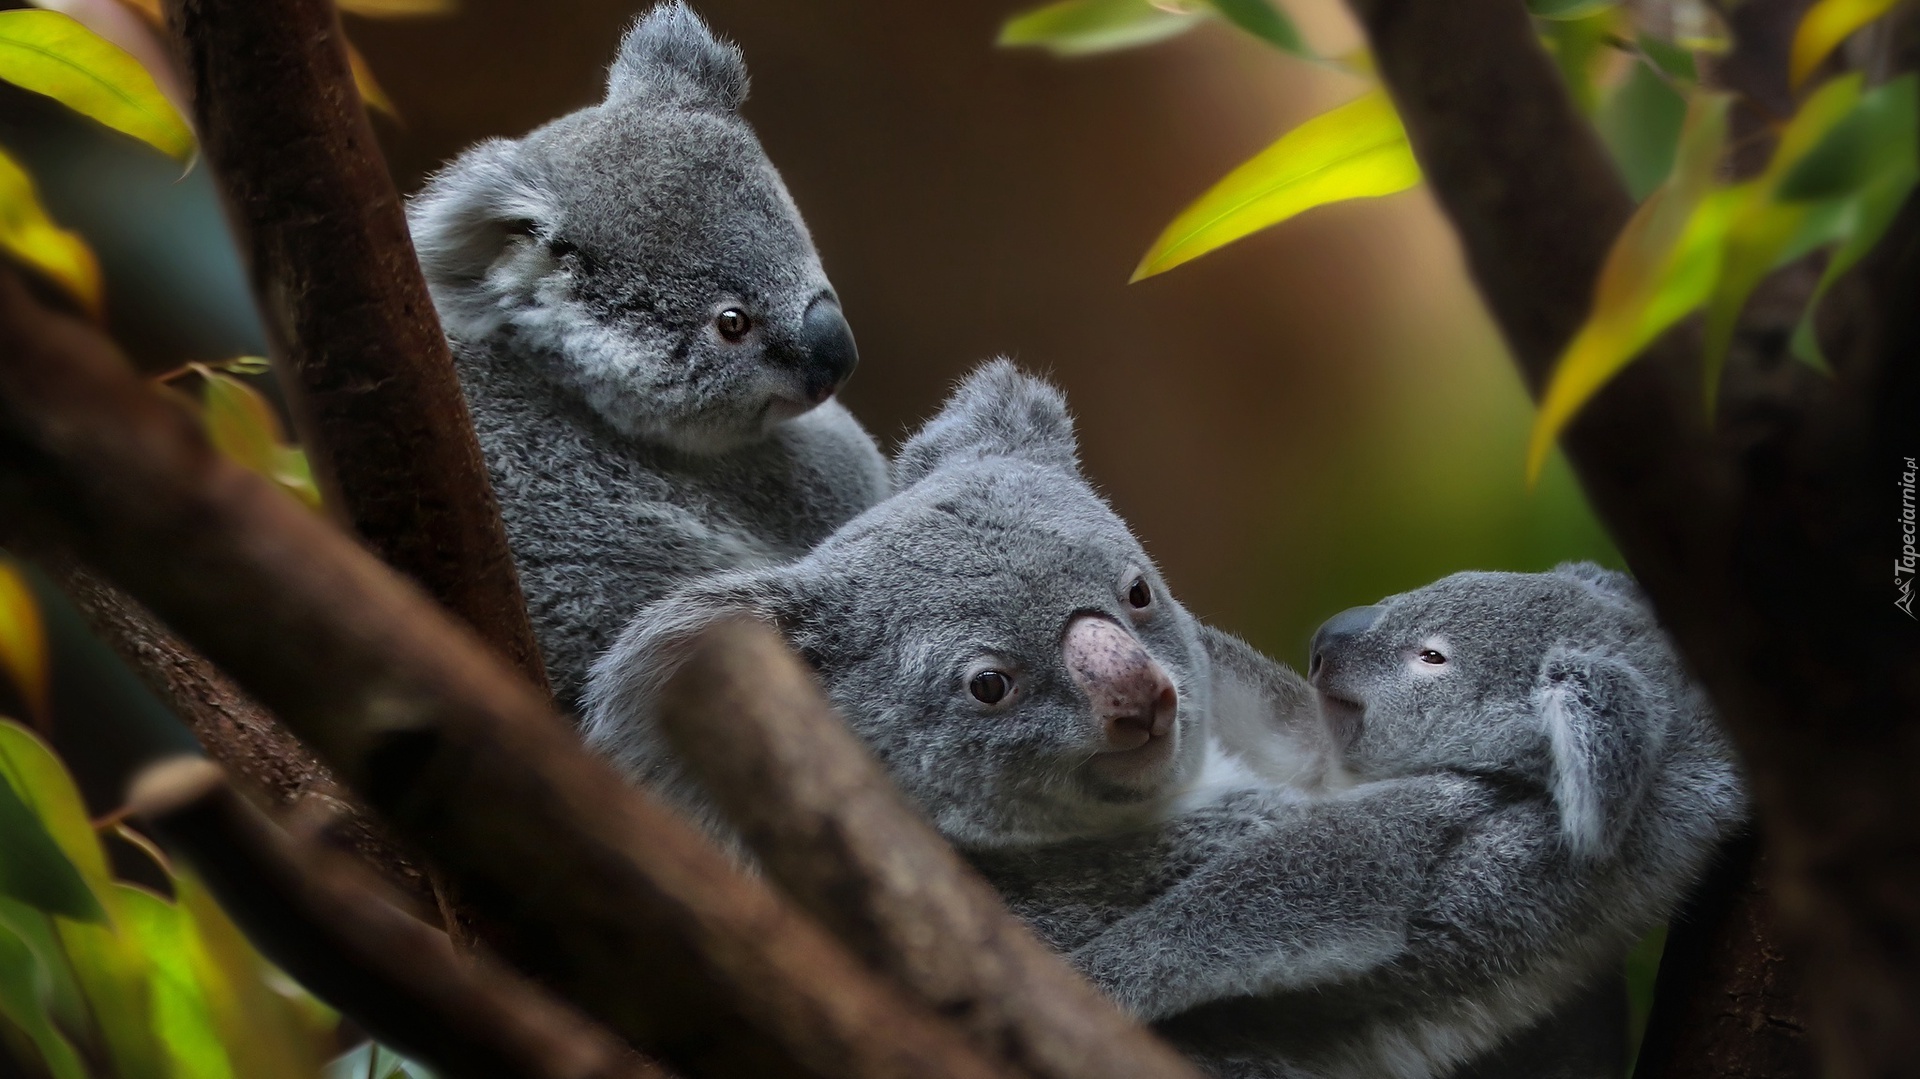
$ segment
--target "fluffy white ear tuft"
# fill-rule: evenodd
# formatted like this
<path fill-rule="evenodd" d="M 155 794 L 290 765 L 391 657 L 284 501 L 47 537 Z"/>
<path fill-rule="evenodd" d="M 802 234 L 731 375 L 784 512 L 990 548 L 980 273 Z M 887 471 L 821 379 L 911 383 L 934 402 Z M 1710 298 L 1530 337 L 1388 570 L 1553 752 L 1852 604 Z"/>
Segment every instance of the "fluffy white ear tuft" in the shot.
<path fill-rule="evenodd" d="M 1593 859 L 1607 858 L 1617 850 L 1654 775 L 1673 707 L 1656 687 L 1629 664 L 1614 656 L 1556 648 L 1543 661 L 1534 692 L 1533 706 L 1548 740 L 1551 756 L 1551 792 L 1560 812 L 1562 837 L 1576 856 Z"/>
<path fill-rule="evenodd" d="M 667 100 L 697 108 L 737 111 L 747 97 L 749 82 L 744 60 L 737 46 L 716 37 L 697 14 L 680 0 L 669 0 L 646 13 L 627 31 L 609 73 L 607 102 Z"/>
<path fill-rule="evenodd" d="M 428 280 L 434 283 L 469 283 L 480 280 L 511 238 L 548 226 L 553 213 L 547 195 L 523 161 L 519 142 L 492 138 L 475 145 L 440 171 L 408 202 L 408 220 L 412 238 Z"/>
<path fill-rule="evenodd" d="M 1005 457 L 1077 470 L 1077 444 L 1064 396 L 1047 381 L 1023 373 L 1005 358 L 989 361 L 963 380 L 940 411 L 903 445 L 894 463 L 895 488 L 905 488 L 940 467 L 953 462 Z"/>

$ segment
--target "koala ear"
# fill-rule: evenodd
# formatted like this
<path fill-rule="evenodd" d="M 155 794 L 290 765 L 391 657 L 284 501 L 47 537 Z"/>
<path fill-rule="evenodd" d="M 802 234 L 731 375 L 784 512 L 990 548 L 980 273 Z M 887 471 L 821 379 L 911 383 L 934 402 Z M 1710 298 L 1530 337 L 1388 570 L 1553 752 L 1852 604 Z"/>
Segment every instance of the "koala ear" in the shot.
<path fill-rule="evenodd" d="M 1614 853 L 1654 777 L 1673 707 L 1662 692 L 1633 666 L 1616 656 L 1556 647 L 1543 660 L 1533 693 L 1533 704 L 1549 742 L 1552 774 L 1549 787 L 1560 811 L 1562 838 L 1577 856 L 1599 860 Z"/>
<path fill-rule="evenodd" d="M 943 408 L 903 445 L 893 464 L 895 486 L 902 489 L 948 463 L 996 457 L 1015 458 L 1077 470 L 1077 444 L 1063 394 L 1045 381 L 1022 373 L 1004 357 L 986 363 L 960 384 Z"/>
<path fill-rule="evenodd" d="M 668 0 L 641 16 L 625 34 L 609 74 L 606 101 L 670 100 L 692 107 L 737 111 L 748 95 L 748 74 L 739 48 L 714 36 L 702 19 L 680 0 Z"/>
<path fill-rule="evenodd" d="M 553 212 L 545 190 L 524 161 L 519 142 L 496 138 L 475 145 L 436 175 L 408 203 L 408 222 L 416 251 L 429 281 L 470 283 L 481 280 L 512 237 L 541 231 L 551 223 Z"/>
<path fill-rule="evenodd" d="M 1563 562 L 1552 571 L 1556 575 L 1574 580 L 1605 598 L 1618 602 L 1639 606 L 1645 603 L 1644 596 L 1636 582 L 1628 574 L 1608 569 L 1591 562 Z"/>
<path fill-rule="evenodd" d="M 758 618 L 781 629 L 805 602 L 804 588 L 792 575 L 789 567 L 722 574 L 685 587 L 640 611 L 593 667 L 583 694 L 583 736 L 589 745 L 610 758 L 629 775 L 650 779 L 664 767 L 664 750 L 653 727 L 659 696 L 684 660 L 686 651 L 703 630 L 731 618 Z"/>

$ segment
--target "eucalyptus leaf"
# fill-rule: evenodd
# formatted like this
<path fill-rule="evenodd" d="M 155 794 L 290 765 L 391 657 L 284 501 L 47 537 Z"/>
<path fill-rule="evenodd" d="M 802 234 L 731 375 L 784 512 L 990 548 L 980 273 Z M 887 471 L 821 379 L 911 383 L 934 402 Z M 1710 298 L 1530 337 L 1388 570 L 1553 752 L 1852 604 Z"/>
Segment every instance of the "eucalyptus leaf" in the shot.
<path fill-rule="evenodd" d="M 23 1032 L 39 1054 L 39 1062 L 52 1079 L 89 1079 L 85 1066 L 75 1048 L 54 1022 L 47 1008 L 47 985 L 50 979 L 39 958 L 22 938 L 4 923 L 0 923 L 0 1016 Z"/>
<path fill-rule="evenodd" d="M 1271 45 L 1298 56 L 1307 57 L 1313 56 L 1291 19 L 1269 0 L 1207 0 L 1229 23 Z"/>
<path fill-rule="evenodd" d="M 1789 82 L 1796 90 L 1817 70 L 1831 52 L 1856 31 L 1893 9 L 1900 0 L 1819 0 L 1806 11 L 1796 29 L 1789 53 Z"/>
<path fill-rule="evenodd" d="M 98 122 L 142 141 L 177 159 L 186 159 L 193 151 L 195 140 L 190 128 L 135 58 L 63 13 L 40 10 L 0 11 L 0 78 L 54 99 Z"/>
<path fill-rule="evenodd" d="M 105 910 L 79 873 L 5 776 L 0 774 L 0 893 L 14 898 L 39 911 L 80 921 L 105 922 Z"/>
<path fill-rule="evenodd" d="M 996 44 L 1003 46 L 1038 46 L 1065 58 L 1147 45 L 1183 33 L 1205 19 L 1207 9 L 1196 5 L 1190 10 L 1176 10 L 1144 0 L 1061 0 L 1014 15 L 1003 24 Z"/>
<path fill-rule="evenodd" d="M 97 318 L 103 309 L 101 272 L 90 248 L 78 234 L 57 226 L 45 209 L 29 174 L 10 156 L 0 150 L 0 255 L 10 256 L 55 283 Z"/>
<path fill-rule="evenodd" d="M 1595 118 L 1596 127 L 1635 201 L 1645 199 L 1671 172 L 1675 151 L 1687 111 L 1686 100 L 1644 60 L 1635 60 L 1627 75 L 1602 104 Z"/>
<path fill-rule="evenodd" d="M 1309 120 L 1224 177 L 1172 221 L 1142 259 L 1130 280 L 1136 281 L 1158 274 L 1238 239 L 1319 206 L 1345 200 L 1381 196 L 1408 189 L 1420 181 L 1420 173 L 1398 117 L 1383 90 L 1376 89 L 1355 100 Z"/>

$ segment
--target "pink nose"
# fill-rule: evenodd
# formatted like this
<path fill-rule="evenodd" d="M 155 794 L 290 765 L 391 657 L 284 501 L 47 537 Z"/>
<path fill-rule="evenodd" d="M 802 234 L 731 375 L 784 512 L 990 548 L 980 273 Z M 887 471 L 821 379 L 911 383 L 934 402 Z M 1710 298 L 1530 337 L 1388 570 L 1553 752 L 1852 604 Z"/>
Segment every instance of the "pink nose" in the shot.
<path fill-rule="evenodd" d="M 1091 701 L 1095 717 L 1101 721 L 1110 751 L 1134 750 L 1170 733 L 1177 709 L 1177 695 L 1170 678 L 1133 637 L 1110 619 L 1093 615 L 1079 615 L 1070 622 L 1063 641 L 1063 656 L 1072 678 Z"/>

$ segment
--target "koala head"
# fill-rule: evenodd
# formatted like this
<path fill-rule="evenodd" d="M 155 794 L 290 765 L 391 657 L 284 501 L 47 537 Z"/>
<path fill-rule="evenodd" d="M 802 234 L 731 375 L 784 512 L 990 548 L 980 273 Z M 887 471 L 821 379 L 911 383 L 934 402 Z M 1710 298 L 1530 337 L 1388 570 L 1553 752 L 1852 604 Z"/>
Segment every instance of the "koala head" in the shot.
<path fill-rule="evenodd" d="M 515 140 L 483 141 L 446 167 L 409 203 L 410 228 L 438 310 L 451 338 L 470 346 L 492 345 L 577 395 L 618 431 L 692 452 L 721 452 L 765 436 L 775 425 L 822 404 L 846 380 L 857 360 L 854 341 L 799 212 L 740 111 L 748 78 L 738 48 L 715 38 L 692 11 L 676 0 L 653 8 L 628 31 L 610 71 L 605 99 Z"/>
<path fill-rule="evenodd" d="M 1158 816 L 1197 775 L 1205 748 L 1198 724 L 1209 705 L 1211 668 L 1195 620 L 1174 601 L 1137 539 L 1079 474 L 1071 422 L 1058 391 L 998 360 L 968 378 L 941 412 L 905 445 L 896 464 L 900 489 L 792 564 L 706 579 L 643 611 L 596 668 L 588 693 L 588 739 L 634 775 L 673 782 L 646 718 L 683 645 L 706 624 L 739 614 L 768 619 L 815 669 L 833 704 L 948 838 L 971 847 L 1036 842 L 1124 829 Z"/>
<path fill-rule="evenodd" d="M 1337 615 L 1318 630 L 1312 643 L 1309 676 L 1320 697 L 1321 713 L 1350 773 L 1360 781 L 1447 770 L 1485 775 L 1547 790 L 1560 809 L 1563 838 L 1576 853 L 1598 857 L 1614 849 L 1653 777 L 1674 715 L 1695 703 L 1676 656 L 1630 578 L 1587 564 L 1570 564 L 1544 574 L 1461 572 L 1425 587 Z"/>

